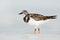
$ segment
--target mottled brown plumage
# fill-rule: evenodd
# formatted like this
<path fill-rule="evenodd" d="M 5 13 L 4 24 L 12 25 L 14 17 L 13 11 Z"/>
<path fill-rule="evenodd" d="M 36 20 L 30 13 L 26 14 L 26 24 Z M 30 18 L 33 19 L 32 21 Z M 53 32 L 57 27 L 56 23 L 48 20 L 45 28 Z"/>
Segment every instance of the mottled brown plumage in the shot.
<path fill-rule="evenodd" d="M 24 10 L 19 14 L 25 14 L 25 17 L 23 18 L 24 22 L 28 23 L 27 22 L 30 20 L 30 17 L 37 21 L 45 20 L 50 19 L 55 19 L 57 17 L 55 16 L 45 16 L 40 14 L 34 13 L 29 13 L 25 10 Z"/>
<path fill-rule="evenodd" d="M 29 14 L 32 16 L 30 17 L 37 21 L 43 20 L 43 15 L 39 14 Z"/>
<path fill-rule="evenodd" d="M 24 17 L 24 21 L 27 22 L 30 20 L 30 17 L 37 21 L 45 20 L 50 19 L 55 19 L 57 17 L 55 16 L 45 16 L 38 14 L 28 14 Z"/>

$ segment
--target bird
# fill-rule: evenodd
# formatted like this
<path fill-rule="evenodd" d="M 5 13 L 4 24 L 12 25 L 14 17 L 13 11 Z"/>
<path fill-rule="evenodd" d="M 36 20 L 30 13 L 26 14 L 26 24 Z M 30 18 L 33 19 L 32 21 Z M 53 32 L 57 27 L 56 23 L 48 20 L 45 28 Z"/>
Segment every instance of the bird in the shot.
<path fill-rule="evenodd" d="M 30 13 L 26 10 L 22 10 L 19 14 L 20 15 L 24 14 L 24 15 L 23 19 L 25 23 L 29 24 L 34 26 L 34 33 L 35 35 L 38 27 L 38 33 L 40 33 L 40 28 L 38 26 L 43 23 L 46 22 L 51 19 L 56 19 L 56 15 L 50 16 L 46 16 L 41 14 L 35 13 Z"/>

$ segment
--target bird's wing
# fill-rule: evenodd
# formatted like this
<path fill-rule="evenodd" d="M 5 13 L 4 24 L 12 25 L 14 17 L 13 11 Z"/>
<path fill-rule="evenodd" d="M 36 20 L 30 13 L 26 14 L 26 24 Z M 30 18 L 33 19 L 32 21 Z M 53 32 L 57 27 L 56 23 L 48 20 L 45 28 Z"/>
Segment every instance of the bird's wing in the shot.
<path fill-rule="evenodd" d="M 44 15 L 38 14 L 31 14 L 31 18 L 32 18 L 37 21 L 42 20 L 43 16 Z"/>
<path fill-rule="evenodd" d="M 32 17 L 40 17 L 44 15 L 38 14 L 31 14 Z"/>

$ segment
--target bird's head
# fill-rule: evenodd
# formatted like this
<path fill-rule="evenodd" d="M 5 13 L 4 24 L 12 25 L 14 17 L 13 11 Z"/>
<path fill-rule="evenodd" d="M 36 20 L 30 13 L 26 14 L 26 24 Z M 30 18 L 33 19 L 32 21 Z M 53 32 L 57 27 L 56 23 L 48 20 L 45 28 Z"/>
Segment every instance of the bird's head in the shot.
<path fill-rule="evenodd" d="M 28 11 L 27 10 L 23 10 L 23 11 L 18 14 L 20 15 L 22 14 L 27 15 L 28 13 Z"/>

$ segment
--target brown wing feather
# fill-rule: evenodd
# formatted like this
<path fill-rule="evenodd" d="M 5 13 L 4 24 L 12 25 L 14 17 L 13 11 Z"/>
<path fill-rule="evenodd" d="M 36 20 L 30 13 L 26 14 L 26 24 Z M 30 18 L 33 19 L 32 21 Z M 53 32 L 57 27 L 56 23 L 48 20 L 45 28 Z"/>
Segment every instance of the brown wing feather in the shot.
<path fill-rule="evenodd" d="M 43 20 L 43 15 L 39 14 L 31 14 L 31 18 L 32 18 L 37 21 L 42 20 Z"/>
<path fill-rule="evenodd" d="M 31 14 L 32 17 L 39 17 L 44 15 L 38 14 Z"/>

